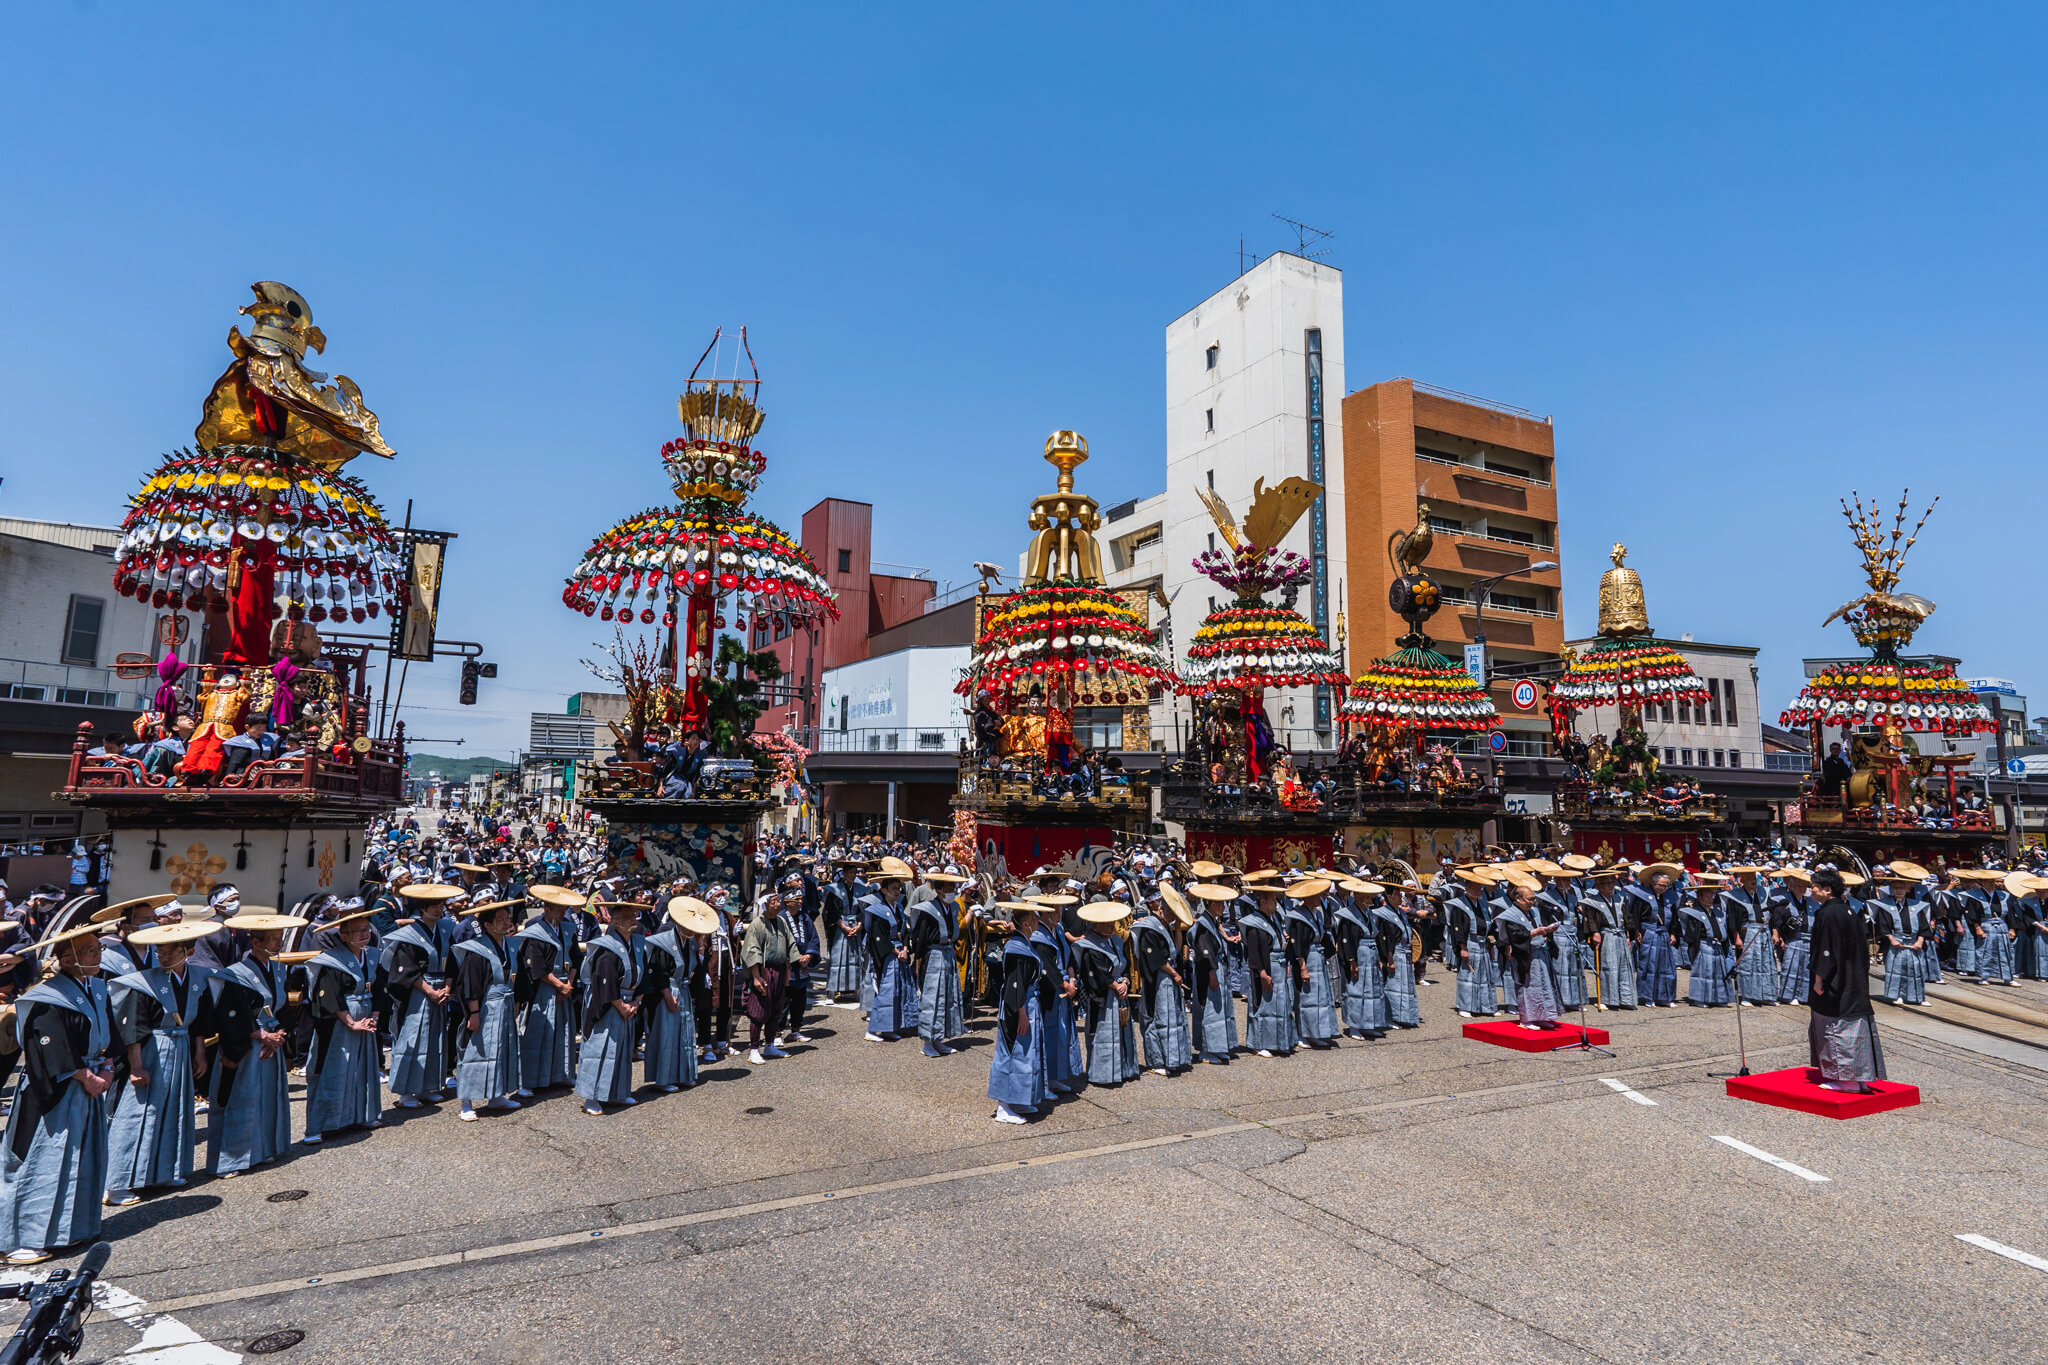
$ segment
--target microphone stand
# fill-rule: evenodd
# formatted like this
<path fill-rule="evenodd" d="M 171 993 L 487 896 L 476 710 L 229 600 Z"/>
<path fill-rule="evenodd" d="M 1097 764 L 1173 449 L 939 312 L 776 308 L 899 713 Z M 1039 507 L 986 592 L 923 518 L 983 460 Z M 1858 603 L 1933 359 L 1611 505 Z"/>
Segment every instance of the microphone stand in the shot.
<path fill-rule="evenodd" d="M 1739 974 L 1739 956 L 1731 960 L 1729 979 L 1733 988 L 1735 1015 L 1738 1031 L 1739 1069 L 1733 1072 L 1707 1072 L 1710 1078 L 1748 1077 L 1752 1074 L 1746 1059 L 1746 1043 L 1742 1022 L 1742 999 Z"/>
<path fill-rule="evenodd" d="M 1554 1053 L 1570 1051 L 1582 1054 L 1595 1054 L 1612 1059 L 1619 1059 L 1614 1051 L 1591 1043 L 1586 1021 L 1586 993 L 1582 974 L 1578 1014 L 1579 1040 L 1575 1043 L 1562 1044 L 1550 1049 Z M 1578 948 L 1574 943 L 1572 971 L 1584 972 L 1576 960 Z M 1598 960 L 1596 952 L 1595 976 L 1597 990 Z M 1554 939 L 1552 949 L 1555 954 Z"/>

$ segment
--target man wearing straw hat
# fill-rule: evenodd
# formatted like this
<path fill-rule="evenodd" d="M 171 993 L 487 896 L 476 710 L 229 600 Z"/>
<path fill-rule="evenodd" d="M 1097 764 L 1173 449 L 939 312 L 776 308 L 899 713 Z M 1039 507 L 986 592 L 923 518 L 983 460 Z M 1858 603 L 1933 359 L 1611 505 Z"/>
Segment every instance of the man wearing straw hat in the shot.
<path fill-rule="evenodd" d="M 1248 877 L 1246 882 L 1255 897 L 1254 908 L 1239 914 L 1239 928 L 1243 937 L 1245 958 L 1250 970 L 1246 1045 L 1260 1057 L 1289 1056 L 1300 1041 L 1295 1022 L 1295 984 L 1285 937 L 1278 921 L 1277 905 L 1281 889 L 1277 884 Z"/>
<path fill-rule="evenodd" d="M 223 923 L 230 932 L 246 933 L 248 948 L 241 960 L 206 978 L 206 997 L 198 1032 L 218 1035 L 218 1048 L 209 1075 L 208 1171 L 229 1179 L 274 1159 L 290 1146 L 284 1027 L 280 1019 L 287 1001 L 284 965 L 275 960 L 286 930 L 305 927 L 305 918 L 245 907 Z"/>
<path fill-rule="evenodd" d="M 1000 902 L 993 908 L 1008 913 L 1012 927 L 1001 953 L 1002 972 L 997 1005 L 997 1035 L 992 1053 L 988 1096 L 996 1101 L 994 1121 L 1019 1125 L 1047 1103 L 1049 1096 L 1043 1050 L 1046 1036 L 1045 1020 L 1055 991 L 1031 938 L 1039 926 L 1039 907 L 1028 902 Z"/>
<path fill-rule="evenodd" d="M 474 917 L 482 932 L 455 945 L 453 992 L 463 1019 L 462 1046 L 456 1070 L 461 1121 L 477 1121 L 476 1104 L 497 1112 L 521 1107 L 511 1093 L 520 1088 L 519 1046 L 512 960 L 508 944 L 514 929 L 513 907 L 523 905 L 523 899 L 488 901 L 460 912 Z"/>
<path fill-rule="evenodd" d="M 328 923 L 338 942 L 308 960 L 307 1011 L 314 1029 L 306 1065 L 307 1094 L 304 1145 L 318 1145 L 328 1132 L 381 1125 L 381 1095 L 373 969 L 365 953 L 372 935 L 368 908 L 357 908 Z"/>
<path fill-rule="evenodd" d="M 578 942 L 575 926 L 567 921 L 569 912 L 587 903 L 584 894 L 556 885 L 541 884 L 528 887 L 528 897 L 540 902 L 541 912 L 514 935 L 517 964 L 516 996 L 524 1012 L 521 1039 L 520 1098 L 541 1090 L 570 1085 L 575 1079 L 578 1014 L 574 998 Z M 679 989 L 688 993 L 688 983 L 679 983 Z"/>
<path fill-rule="evenodd" d="M 1617 865 L 1591 870 L 1589 890 L 1581 896 L 1580 905 L 1594 951 L 1600 1010 L 1638 1008 L 1638 981 L 1632 940 L 1638 930 L 1633 920 L 1633 899 L 1616 893 L 1614 884 L 1627 870 Z"/>
<path fill-rule="evenodd" d="M 602 1116 L 606 1104 L 633 1106 L 632 1060 L 640 989 L 645 973 L 645 946 L 636 926 L 642 903 L 615 900 L 596 903 L 609 917 L 607 928 L 588 943 L 581 972 L 584 995 L 581 1050 L 575 1087 L 587 1116 Z"/>
<path fill-rule="evenodd" d="M 439 1100 L 447 1076 L 453 1069 L 448 1042 L 447 1012 L 450 995 L 448 950 L 442 926 L 448 903 L 460 896 L 457 888 L 432 883 L 402 886 L 399 894 L 414 915 L 383 938 L 382 949 L 386 967 L 386 991 L 395 1012 L 387 1083 L 398 1109 L 417 1108 L 423 1099 Z"/>
<path fill-rule="evenodd" d="M 1239 1043 L 1233 997 L 1227 978 L 1228 948 L 1223 928 L 1215 918 L 1216 906 L 1234 901 L 1237 894 L 1228 887 L 1199 882 L 1190 885 L 1187 893 L 1193 900 L 1195 918 L 1189 934 L 1192 981 L 1193 1046 L 1200 1061 L 1216 1065 L 1227 1064 Z"/>
<path fill-rule="evenodd" d="M 1486 894 L 1495 881 L 1495 873 L 1483 864 L 1456 869 L 1457 889 L 1444 903 L 1449 951 L 1456 953 L 1457 982 L 1456 1005 L 1461 1019 L 1495 1014 L 1499 1003 L 1499 973 L 1489 942 L 1490 923 L 1485 907 Z"/>
<path fill-rule="evenodd" d="M 102 938 L 101 976 L 108 981 L 155 964 L 147 944 L 129 947 L 134 934 L 158 923 L 160 915 L 174 919 L 183 913 L 175 894 L 161 893 L 105 906 L 92 914 L 90 921 L 96 925 L 112 925 L 110 932 Z"/>
<path fill-rule="evenodd" d="M 914 873 L 906 863 L 890 855 L 878 860 L 876 890 L 862 903 L 863 919 L 861 934 L 870 962 L 875 986 L 865 1039 L 871 1042 L 892 1041 L 919 1028 L 919 1002 L 910 974 L 910 955 L 906 940 L 905 890 Z"/>
<path fill-rule="evenodd" d="M 860 859 L 841 858 L 834 861 L 835 878 L 822 892 L 822 913 L 828 938 L 827 993 L 834 1002 L 860 994 L 868 963 L 861 935 L 864 914 L 861 907 L 873 890 L 856 875 L 866 865 Z"/>
<path fill-rule="evenodd" d="M 1872 903 L 1872 927 L 1883 950 L 1883 997 L 1892 1004 L 1917 1005 L 1925 1004 L 1924 945 L 1917 908 L 1908 897 L 1920 879 L 1899 873 L 1886 864 L 1873 869 L 1881 892 Z"/>
<path fill-rule="evenodd" d="M 1075 946 L 1076 977 L 1083 1006 L 1083 1026 L 1087 1040 L 1087 1081 L 1092 1085 L 1116 1086 L 1136 1078 L 1142 1071 L 1127 1001 L 1130 966 L 1124 942 L 1110 932 L 1110 927 L 1125 919 L 1129 911 L 1117 902 L 1105 900 L 1082 905 L 1078 914 L 1089 930 Z"/>
<path fill-rule="evenodd" d="M 1145 1067 L 1156 1075 L 1175 1075 L 1192 1065 L 1192 1046 L 1188 1013 L 1184 998 L 1185 982 L 1178 968 L 1180 948 L 1164 917 L 1173 914 L 1176 925 L 1192 924 L 1193 913 L 1172 887 L 1149 883 L 1145 886 L 1143 913 L 1133 921 L 1129 946 L 1137 969 L 1143 1008 L 1140 1018 Z"/>
<path fill-rule="evenodd" d="M 108 987 L 115 1045 L 125 1050 L 129 1084 L 118 1091 L 110 1128 L 105 1203 L 118 1207 L 139 1201 L 136 1189 L 184 1185 L 193 1173 L 195 1158 L 195 1078 L 206 1070 L 205 1051 L 191 1025 L 205 994 L 204 980 L 188 966 L 194 941 L 226 931 L 222 925 L 208 920 L 190 920 L 143 928 L 132 935 L 129 942 L 154 957 L 153 966 L 118 977 Z"/>
<path fill-rule="evenodd" d="M 699 944 L 717 928 L 717 916 L 706 903 L 688 895 L 675 895 L 666 902 L 664 927 L 647 938 L 647 978 L 641 994 L 647 1013 L 643 1033 L 643 1081 L 667 1094 L 695 1085 L 699 1079 L 699 1062 L 690 978 L 701 970 L 702 956 Z"/>
<path fill-rule="evenodd" d="M 1555 1030 L 1558 1026 L 1558 1003 L 1549 969 L 1550 958 L 1540 950 L 1541 941 L 1555 933 L 1557 924 L 1538 924 L 1535 903 L 1540 883 L 1528 873 L 1510 872 L 1503 880 L 1507 890 L 1507 903 L 1497 916 L 1493 929 L 1509 954 L 1509 963 L 1513 974 L 1519 1027 L 1530 1029 Z"/>
<path fill-rule="evenodd" d="M 51 957 L 56 971 L 19 997 L 17 1015 L 25 1074 L 0 1147 L 0 1244 L 12 1248 L 6 1259 L 10 1265 L 33 1265 L 49 1259 L 56 1251 L 97 1236 L 102 1224 L 101 1204 L 108 1167 L 107 1091 L 120 1082 L 122 1066 L 109 1052 L 112 1042 L 112 1018 L 106 984 L 98 978 L 102 950 L 92 923 L 67 928 L 34 946 Z"/>
<path fill-rule="evenodd" d="M 966 1035 L 955 946 L 960 933 L 959 887 L 972 879 L 953 872 L 932 871 L 924 873 L 924 880 L 935 888 L 935 895 L 910 908 L 908 937 L 909 959 L 919 983 L 918 1031 L 925 1057 L 943 1057 L 956 1051 L 947 1040 Z"/>

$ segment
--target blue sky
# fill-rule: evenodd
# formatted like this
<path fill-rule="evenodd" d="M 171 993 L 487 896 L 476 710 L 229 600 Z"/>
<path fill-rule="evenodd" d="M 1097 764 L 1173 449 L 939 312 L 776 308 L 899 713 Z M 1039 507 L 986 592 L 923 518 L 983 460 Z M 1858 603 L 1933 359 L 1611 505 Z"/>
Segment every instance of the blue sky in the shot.
<path fill-rule="evenodd" d="M 477 709 L 456 708 L 453 665 L 414 670 L 406 697 L 412 730 L 504 753 L 525 740 L 525 717 L 581 687 L 595 629 L 559 605 L 560 579 L 597 531 L 666 494 L 655 453 L 677 431 L 672 400 L 714 325 L 748 325 L 767 383 L 765 512 L 789 527 L 821 495 L 874 501 L 877 555 L 960 579 L 973 559 L 1014 557 L 1048 430 L 1077 427 L 1092 442 L 1086 487 L 1106 504 L 1162 484 L 1163 325 L 1233 275 L 1240 232 L 1261 253 L 1290 240 L 1275 211 L 1335 230 L 1328 259 L 1346 270 L 1349 385 L 1404 374 L 1556 415 L 1568 630 L 1589 631 L 1607 545 L 1628 541 L 1660 632 L 1759 645 L 1767 714 L 1797 691 L 1800 656 L 1852 648 L 1827 613 L 1862 590 L 1836 497 L 1942 494 L 1904 584 L 1941 604 L 1919 641 L 2048 698 L 2033 600 L 2044 272 L 2039 12 L 1856 6 L 1329 6 L 1288 16 L 1245 6 L 552 6 L 150 7 L 104 4 L 15 8 L 0 56 L 0 512 L 109 521 L 160 452 L 186 443 L 249 282 L 277 277 L 306 294 L 332 344 L 319 364 L 357 379 L 400 458 L 356 462 L 391 510 L 454 532 L 443 634 L 484 641 L 502 669 Z"/>

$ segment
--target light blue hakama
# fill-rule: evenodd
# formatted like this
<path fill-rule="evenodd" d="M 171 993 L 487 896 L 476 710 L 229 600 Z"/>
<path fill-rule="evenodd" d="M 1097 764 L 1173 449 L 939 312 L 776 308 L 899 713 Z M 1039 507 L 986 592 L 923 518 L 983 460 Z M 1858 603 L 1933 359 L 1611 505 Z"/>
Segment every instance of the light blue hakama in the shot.
<path fill-rule="evenodd" d="M 1397 1028 L 1419 1028 L 1419 1007 L 1414 978 L 1414 963 L 1411 950 L 1412 929 L 1404 916 L 1389 907 L 1381 906 L 1373 910 L 1376 917 L 1397 927 L 1399 931 L 1399 938 L 1392 955 L 1391 971 L 1384 976 L 1385 1017 L 1390 1025 Z M 1374 951 L 1374 971 L 1378 971 L 1376 945 Z"/>
<path fill-rule="evenodd" d="M 1116 1085 L 1136 1078 L 1142 1071 L 1135 1034 L 1125 1002 L 1112 993 L 1099 1000 L 1085 997 L 1087 1044 L 1086 1080 L 1091 1084 Z M 1123 979 L 1128 969 L 1120 942 L 1092 933 L 1075 946 L 1077 954 L 1091 954 L 1111 964 L 1111 979 Z"/>
<path fill-rule="evenodd" d="M 1706 927 L 1694 953 L 1689 975 L 1687 1001 L 1694 1005 L 1720 1005 L 1732 1003 L 1735 997 L 1730 982 L 1732 966 L 1728 948 L 1722 937 L 1725 932 L 1725 920 L 1718 915 L 1710 916 L 1690 906 L 1681 911 L 1683 917 Z"/>
<path fill-rule="evenodd" d="M 519 1069 L 520 1043 L 517 1026 L 517 1008 L 506 951 L 485 936 L 456 943 L 454 953 L 484 960 L 491 974 L 474 1033 L 465 1029 L 456 1071 L 458 1099 L 473 1106 L 512 1094 L 522 1087 Z"/>
<path fill-rule="evenodd" d="M 1319 917 L 1293 912 L 1287 918 L 1308 924 L 1313 933 L 1304 965 L 1307 978 L 1300 988 L 1295 1005 L 1299 1036 L 1304 1043 L 1331 1043 L 1338 1038 L 1340 1027 L 1331 959 L 1324 946 L 1323 928 Z"/>
<path fill-rule="evenodd" d="M 1500 981 L 1498 969 L 1491 952 L 1491 947 L 1476 908 L 1467 905 L 1453 908 L 1465 918 L 1462 927 L 1465 934 L 1463 954 L 1457 961 L 1457 1010 L 1476 1016 L 1488 1016 L 1497 1012 Z M 1447 933 L 1447 949 L 1453 940 Z"/>
<path fill-rule="evenodd" d="M 1357 947 L 1357 976 L 1344 978 L 1340 1002 L 1343 1025 L 1351 1031 L 1372 1034 L 1382 1033 L 1390 1027 L 1384 979 L 1380 966 L 1378 948 L 1371 921 L 1373 913 L 1345 905 L 1336 911 L 1336 917 L 1353 925 L 1362 932 Z"/>
<path fill-rule="evenodd" d="M 102 1228 L 102 1199 L 109 1167 L 106 1096 L 91 1096 L 75 1080 L 67 1081 L 53 1108 L 41 1116 L 22 1156 L 15 1155 L 17 1125 L 29 1120 L 27 1105 L 17 1102 L 9 1118 L 0 1152 L 0 1239 L 7 1248 L 54 1250 L 96 1237 Z M 80 1015 L 88 1021 L 87 1060 L 104 1056 L 111 1043 L 111 1015 L 106 982 L 96 977 L 82 983 L 61 974 L 24 992 L 18 1001 L 17 1032 L 24 1045 L 30 1003 L 46 1003 Z"/>
<path fill-rule="evenodd" d="M 1217 926 L 1206 916 L 1198 917 L 1192 932 L 1210 937 L 1213 969 L 1205 990 L 1192 1002 L 1193 1040 L 1199 1052 L 1206 1056 L 1228 1058 L 1238 1045 L 1238 1037 L 1235 1007 L 1229 980 L 1226 945 Z"/>
<path fill-rule="evenodd" d="M 992 1052 L 988 1097 L 1018 1113 L 1031 1113 L 1044 1106 L 1049 1098 L 1044 1046 L 1045 1034 L 1039 987 L 1035 979 L 1024 999 L 1027 1028 L 1014 1036 L 1005 1036 L 1005 1025 L 1014 1025 L 1014 1020 L 999 1021 Z M 1042 972 L 1036 952 L 1021 938 L 1013 935 L 1004 943 L 1004 962 L 1015 956 L 1029 956 Z"/>
<path fill-rule="evenodd" d="M 585 1033 L 578 1062 L 575 1092 L 588 1104 L 617 1104 L 631 1098 L 636 1020 L 624 1017 L 611 1005 L 604 1007 L 601 1019 Z M 620 961 L 619 1000 L 633 1000 L 644 975 L 644 947 L 640 935 L 635 931 L 630 944 L 621 940 L 615 931 L 608 931 L 588 943 L 581 980 L 588 991 L 600 953 L 608 953 Z"/>
<path fill-rule="evenodd" d="M 690 1087 L 698 1083 L 700 1054 L 697 1047 L 693 999 L 686 979 L 690 951 L 678 929 L 673 925 L 648 938 L 648 943 L 663 950 L 679 967 L 664 993 L 646 1000 L 641 1017 L 645 1020 L 642 1049 L 644 1083 L 664 1087 Z M 678 1008 L 670 1009 L 667 996 L 675 997 Z"/>
<path fill-rule="evenodd" d="M 448 1057 L 449 1039 L 446 1005 L 436 1004 L 415 988 L 407 994 L 394 1025 L 387 1084 L 394 1096 L 411 1097 L 440 1093 L 451 1070 Z M 406 944 L 421 950 L 426 958 L 424 977 L 447 977 L 447 963 L 435 936 L 425 933 L 418 923 L 404 925 L 386 938 L 387 945 Z"/>
<path fill-rule="evenodd" d="M 225 1056 L 218 1058 L 209 1075 L 208 1171 L 218 1175 L 236 1174 L 276 1159 L 291 1144 L 286 1057 L 282 1048 L 268 1058 L 261 1057 L 260 1047 L 252 1043 L 238 1067 L 227 1066 Z M 209 979 L 209 988 L 227 980 L 256 993 L 261 999 L 258 1027 L 267 1032 L 278 1031 L 278 1013 L 285 998 L 284 966 L 274 961 L 261 968 L 251 956 Z"/>
<path fill-rule="evenodd" d="M 310 1136 L 381 1122 L 380 1062 L 376 1034 L 347 1028 L 337 1015 L 323 1047 L 316 1030 L 307 1058 L 306 1134 Z M 348 1017 L 365 1020 L 375 1012 L 366 962 L 347 957 L 345 950 L 337 948 L 324 951 L 309 962 L 309 995 L 320 971 L 340 972 L 350 983 L 344 997 Z"/>
<path fill-rule="evenodd" d="M 190 1018 L 204 990 L 204 972 L 187 971 L 186 1011 L 179 1010 L 170 972 L 153 969 L 124 976 L 113 982 L 109 992 L 110 1007 L 118 1010 L 123 993 L 140 990 L 154 998 L 163 1011 L 161 1021 L 140 1044 L 141 1061 L 150 1078 L 143 1090 L 123 1083 L 118 1097 L 110 1093 L 106 1099 L 115 1101 L 108 1139 L 107 1197 L 117 1198 L 133 1190 L 149 1188 L 191 1178 L 195 1168 L 196 1125 Z"/>
<path fill-rule="evenodd" d="M 1988 913 L 1981 924 L 1986 937 L 1977 944 L 1977 968 L 1980 980 L 2010 983 L 2014 980 L 2016 963 L 2015 942 L 2009 937 L 2010 929 L 2002 915 Z"/>
<path fill-rule="evenodd" d="M 1769 926 L 1752 922 L 1746 928 L 1746 937 L 1736 962 L 1736 989 L 1744 1002 L 1755 1005 L 1773 1004 L 1779 999 L 1779 967 L 1777 953 Z"/>
<path fill-rule="evenodd" d="M 864 936 L 871 954 L 879 934 L 885 936 L 891 948 L 871 977 L 874 992 L 868 1003 L 868 1031 L 887 1038 L 918 1032 L 920 1018 L 919 997 L 906 963 L 895 955 L 894 948 L 904 945 L 904 911 L 887 906 L 878 896 L 864 903 L 867 918 Z"/>
<path fill-rule="evenodd" d="M 520 1042 L 520 1075 L 522 1088 L 536 1091 L 571 1084 L 575 1078 L 577 1021 L 574 1010 L 575 996 L 563 996 L 543 981 L 538 987 L 535 999 L 526 1006 Z M 531 938 L 552 944 L 556 951 L 551 973 L 568 981 L 574 964 L 570 948 L 574 941 L 574 929 L 565 919 L 558 932 L 550 929 L 543 916 L 529 921 L 514 937 L 514 941 Z"/>
<path fill-rule="evenodd" d="M 967 1033 L 954 940 L 959 929 L 950 904 L 941 898 L 920 903 L 913 913 L 933 918 L 941 931 L 940 939 L 926 950 L 920 989 L 917 1028 L 920 1037 L 930 1046 Z"/>
<path fill-rule="evenodd" d="M 1254 1051 L 1270 1051 L 1277 1054 L 1290 1054 L 1300 1041 L 1295 1022 L 1295 988 L 1282 940 L 1276 933 L 1266 968 L 1272 980 L 1272 991 L 1262 999 L 1248 1019 L 1246 1045 Z M 1258 984 L 1255 976 L 1251 984 L 1257 990 Z"/>

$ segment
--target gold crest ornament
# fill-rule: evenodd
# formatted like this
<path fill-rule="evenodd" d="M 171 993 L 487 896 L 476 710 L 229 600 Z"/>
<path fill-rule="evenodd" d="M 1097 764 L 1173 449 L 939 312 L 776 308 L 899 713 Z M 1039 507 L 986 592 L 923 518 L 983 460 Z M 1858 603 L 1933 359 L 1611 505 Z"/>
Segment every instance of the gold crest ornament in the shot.
<path fill-rule="evenodd" d="M 262 446 L 295 455 L 333 472 L 364 451 L 388 457 L 395 453 L 382 439 L 376 414 L 364 405 L 359 387 L 345 375 L 330 376 L 303 366 L 306 348 L 323 353 L 327 337 L 313 322 L 310 307 L 299 293 L 273 280 L 251 285 L 257 301 L 238 310 L 253 320 L 249 335 L 231 328 L 227 342 L 235 358 L 212 387 L 195 434 L 201 448 L 229 445 Z"/>

